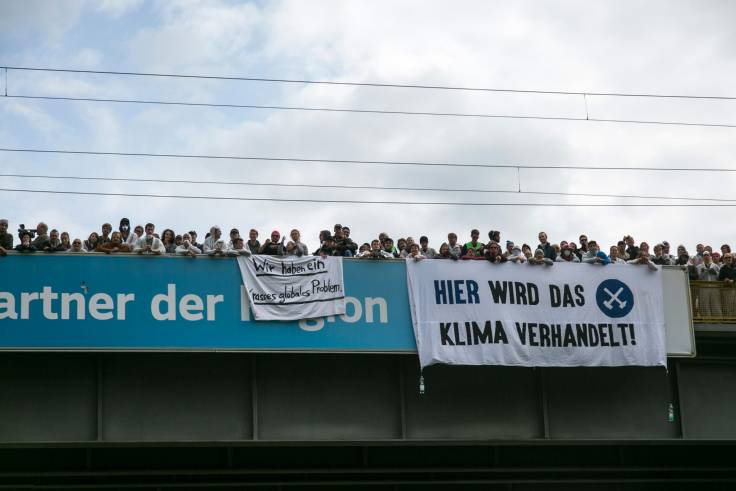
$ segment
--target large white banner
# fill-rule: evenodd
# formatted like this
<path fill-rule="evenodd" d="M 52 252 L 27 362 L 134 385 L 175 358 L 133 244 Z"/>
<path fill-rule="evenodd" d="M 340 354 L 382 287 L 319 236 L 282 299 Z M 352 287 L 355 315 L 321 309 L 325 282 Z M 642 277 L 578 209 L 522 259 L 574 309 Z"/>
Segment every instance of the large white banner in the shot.
<path fill-rule="evenodd" d="M 317 256 L 289 257 L 284 258 L 261 255 L 253 255 L 248 257 L 238 256 L 238 262 L 246 289 L 251 309 L 256 320 L 291 320 L 306 319 L 346 314 L 342 257 L 323 257 Z"/>
<path fill-rule="evenodd" d="M 665 336 L 661 272 L 634 265 L 598 265 L 557 263 L 553 266 L 536 266 L 510 263 L 494 264 L 485 261 L 407 260 L 407 274 L 411 311 L 421 367 L 437 363 L 467 365 L 556 366 L 612 366 L 635 365 L 645 366 L 666 365 Z"/>

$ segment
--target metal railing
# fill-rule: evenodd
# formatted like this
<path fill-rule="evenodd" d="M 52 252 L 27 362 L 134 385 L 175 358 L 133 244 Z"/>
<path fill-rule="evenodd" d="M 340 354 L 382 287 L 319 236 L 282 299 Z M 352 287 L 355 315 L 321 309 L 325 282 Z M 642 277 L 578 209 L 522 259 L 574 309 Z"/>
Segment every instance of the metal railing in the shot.
<path fill-rule="evenodd" d="M 736 284 L 719 281 L 690 281 L 691 302 L 693 315 L 693 322 L 698 323 L 736 323 Z"/>

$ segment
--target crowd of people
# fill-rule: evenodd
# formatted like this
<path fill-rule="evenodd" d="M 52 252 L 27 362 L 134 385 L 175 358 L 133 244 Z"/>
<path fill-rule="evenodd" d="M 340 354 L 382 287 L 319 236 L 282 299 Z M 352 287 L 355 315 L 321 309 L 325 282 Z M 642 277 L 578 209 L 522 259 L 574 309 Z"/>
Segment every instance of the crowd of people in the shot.
<path fill-rule="evenodd" d="M 469 242 L 461 243 L 455 233 L 450 233 L 438 249 L 430 247 L 428 238 L 422 235 L 418 242 L 412 237 L 400 238 L 396 241 L 383 232 L 378 238 L 360 245 L 353 241 L 349 227 L 337 223 L 332 230 L 322 230 L 319 235 L 319 245 L 313 255 L 353 257 L 376 260 L 406 258 L 416 259 L 483 260 L 495 263 L 511 262 L 550 267 L 559 262 L 584 263 L 597 265 L 618 264 L 633 264 L 655 269 L 657 265 L 678 265 L 687 267 L 692 280 L 735 282 L 736 272 L 730 246 L 724 243 L 717 252 L 710 245 L 698 244 L 692 256 L 683 245 L 679 245 L 673 255 L 666 240 L 651 247 L 647 242 L 635 243 L 634 238 L 628 235 L 605 252 L 595 240 L 588 240 L 587 235 L 580 235 L 577 242 L 563 240 L 552 244 L 544 231 L 538 234 L 539 244 L 534 248 L 527 244 L 517 244 L 509 240 L 502 242 L 500 231 L 490 230 L 487 242 L 480 241 L 480 233 L 478 229 L 471 230 Z M 85 239 L 76 238 L 70 241 L 69 233 L 50 228 L 44 223 L 39 223 L 35 229 L 27 229 L 22 224 L 18 230 L 18 242 L 16 246 L 7 220 L 0 218 L 0 256 L 11 250 L 21 253 L 45 252 L 50 253 L 127 253 L 153 255 L 173 254 L 194 257 L 201 256 L 232 256 L 258 254 L 277 256 L 301 256 L 311 254 L 298 229 L 291 230 L 288 239 L 275 229 L 262 244 L 257 230 L 249 229 L 247 241 L 236 228 L 231 229 L 227 238 L 219 226 L 212 226 L 202 242 L 198 242 L 198 234 L 193 230 L 178 235 L 171 228 L 157 234 L 154 223 L 132 227 L 129 219 L 123 218 L 114 232 L 111 223 L 103 224 L 99 233 L 94 231 Z"/>
<path fill-rule="evenodd" d="M 717 251 L 708 245 L 698 243 L 693 255 L 682 245 L 678 245 L 673 255 L 668 241 L 661 241 L 652 247 L 646 242 L 637 243 L 629 234 L 605 251 L 596 241 L 580 234 L 577 242 L 564 240 L 551 244 L 545 231 L 538 234 L 539 244 L 534 248 L 525 243 L 520 245 L 508 240 L 502 242 L 500 231 L 490 230 L 487 242 L 481 242 L 479 230 L 473 229 L 467 242 L 459 242 L 456 233 L 450 233 L 438 249 L 430 247 L 427 236 L 420 237 L 418 243 L 412 236 L 395 240 L 385 233 L 370 242 L 359 245 L 352 239 L 350 227 L 337 224 L 331 230 L 322 230 L 319 235 L 319 246 L 312 255 L 353 257 L 368 260 L 409 259 L 453 260 L 457 261 L 478 260 L 500 263 L 510 262 L 550 268 L 557 263 L 584 263 L 592 265 L 629 264 L 656 270 L 658 266 L 680 266 L 687 269 L 690 280 L 720 282 L 724 286 L 735 286 L 736 268 L 730 246 L 724 243 Z M 129 219 L 123 218 L 114 232 L 110 223 L 103 224 L 99 233 L 94 231 L 85 239 L 70 239 L 69 233 L 50 228 L 44 223 L 39 223 L 35 229 L 18 228 L 17 244 L 6 219 L 0 219 L 0 257 L 12 250 L 22 254 L 38 252 L 85 254 L 89 253 L 159 255 L 177 255 L 195 258 L 201 256 L 248 256 L 254 254 L 277 256 L 303 256 L 311 254 L 298 229 L 291 230 L 288 239 L 275 229 L 261 244 L 258 230 L 249 229 L 247 241 L 235 227 L 224 237 L 220 226 L 212 226 L 202 242 L 198 242 L 198 234 L 193 230 L 178 235 L 169 228 L 158 234 L 153 223 L 132 228 Z M 692 289 L 692 306 L 697 315 L 718 317 L 724 312 L 736 312 L 736 288 L 721 291 L 711 288 Z"/>

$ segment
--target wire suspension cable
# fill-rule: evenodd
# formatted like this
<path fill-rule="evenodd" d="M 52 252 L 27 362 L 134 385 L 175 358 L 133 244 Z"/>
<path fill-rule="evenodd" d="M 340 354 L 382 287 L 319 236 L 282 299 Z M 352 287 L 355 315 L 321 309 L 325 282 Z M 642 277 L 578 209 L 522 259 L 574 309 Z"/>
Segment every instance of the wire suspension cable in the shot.
<path fill-rule="evenodd" d="M 577 95 L 617 97 L 660 98 L 687 99 L 726 100 L 736 100 L 736 96 L 699 95 L 648 93 L 597 92 L 587 91 L 572 91 L 478 87 L 441 85 L 413 84 L 385 83 L 296 79 L 256 77 L 202 75 L 124 71 L 68 69 L 36 67 L 1 66 L 7 70 L 88 74 L 146 77 L 196 79 L 259 82 L 298 84 L 312 84 L 346 86 L 381 87 L 386 88 L 419 89 L 492 92 L 534 94 L 563 95 Z"/>
<path fill-rule="evenodd" d="M 498 114 L 442 112 L 390 110 L 293 106 L 216 103 L 201 103 L 180 101 L 98 98 L 55 96 L 11 95 L 5 95 L 8 98 L 40 100 L 109 103 L 114 103 L 198 107 L 241 109 L 276 110 L 315 112 L 346 113 L 389 115 L 445 117 L 462 117 L 492 119 L 506 119 L 529 120 L 558 121 L 589 122 L 629 124 L 664 125 L 727 128 L 736 128 L 736 124 L 720 123 L 701 123 L 680 121 L 636 120 L 600 118 L 588 117 L 586 106 L 586 117 L 562 116 L 516 115 Z"/>
<path fill-rule="evenodd" d="M 683 201 L 736 203 L 736 199 L 716 198 L 705 198 L 666 196 L 632 195 L 538 191 L 514 190 L 501 190 L 470 188 L 449 188 L 381 186 L 321 184 L 301 184 L 254 182 L 206 180 L 165 179 L 147 178 L 128 178 L 89 176 L 72 176 L 0 173 L 0 177 L 60 180 L 100 181 L 109 182 L 125 182 L 148 183 L 214 185 L 289 188 L 316 189 L 370 190 L 385 191 L 406 191 L 505 194 L 520 194 L 554 196 L 634 199 L 680 200 Z"/>
<path fill-rule="evenodd" d="M 361 165 L 414 166 L 443 167 L 474 168 L 537 169 L 607 171 L 698 172 L 736 172 L 736 168 L 680 167 L 673 167 L 669 168 L 659 167 L 633 166 L 629 167 L 619 166 L 603 166 L 560 164 L 527 164 L 455 163 L 407 161 L 370 160 L 281 157 L 221 155 L 193 154 L 152 153 L 144 152 L 124 152 L 77 150 L 41 149 L 0 147 L 0 152 L 71 155 L 130 157 L 196 159 L 287 162 L 296 163 L 352 164 Z"/>
<path fill-rule="evenodd" d="M 450 202 L 416 201 L 337 200 L 317 199 L 275 198 L 192 195 L 102 192 L 51 190 L 5 188 L 0 188 L 0 192 L 34 193 L 91 196 L 133 197 L 210 200 L 248 201 L 306 203 L 341 204 L 382 205 L 415 205 L 460 206 L 521 207 L 553 206 L 558 207 L 736 207 L 736 203 L 707 204 L 699 203 L 677 204 L 645 203 L 609 203 L 605 204 L 593 203 L 560 203 L 498 202 L 494 203 L 486 202 Z"/>

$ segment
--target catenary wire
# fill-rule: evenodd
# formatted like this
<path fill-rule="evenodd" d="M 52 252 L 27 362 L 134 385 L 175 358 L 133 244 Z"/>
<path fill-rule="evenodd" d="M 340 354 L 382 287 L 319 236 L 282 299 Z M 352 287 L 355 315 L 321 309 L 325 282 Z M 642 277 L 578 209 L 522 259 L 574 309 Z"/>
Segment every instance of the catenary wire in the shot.
<path fill-rule="evenodd" d="M 479 87 L 440 85 L 387 83 L 296 79 L 256 77 L 202 75 L 124 71 L 68 69 L 36 67 L 0 66 L 6 70 L 71 73 L 166 78 L 174 78 L 216 80 L 299 84 L 311 84 L 345 86 L 380 87 L 387 88 L 471 91 L 534 94 L 621 97 L 657 98 L 722 100 L 736 100 L 736 96 L 700 95 L 649 93 L 636 93 L 550 90 Z"/>
<path fill-rule="evenodd" d="M 340 164 L 403 166 L 417 166 L 471 168 L 531 169 L 540 170 L 548 169 L 557 170 L 619 171 L 686 172 L 736 172 L 736 168 L 690 167 L 602 166 L 563 164 L 527 164 L 455 163 L 412 161 L 337 159 L 253 156 L 192 154 L 155 153 L 147 152 L 127 152 L 53 149 L 23 148 L 0 147 L 0 152 L 71 155 L 130 157 L 228 160 L 245 161 L 265 161 L 278 162 Z"/>
<path fill-rule="evenodd" d="M 679 121 L 639 120 L 600 118 L 565 116 L 512 115 L 503 114 L 471 113 L 416 111 L 365 109 L 269 105 L 240 104 L 220 103 L 199 103 L 193 102 L 129 99 L 97 98 L 56 96 L 5 95 L 9 99 L 13 98 L 20 99 L 82 102 L 111 103 L 197 107 L 295 111 L 366 114 L 411 116 L 452 117 L 481 118 L 486 119 L 505 119 L 528 120 L 586 122 L 630 124 L 663 125 L 697 127 L 736 128 L 736 124 L 720 123 L 702 123 Z"/>
<path fill-rule="evenodd" d="M 314 184 L 273 183 L 257 182 L 176 179 L 138 178 L 103 177 L 99 176 L 71 176 L 28 174 L 0 173 L 0 177 L 60 180 L 73 180 L 90 181 L 180 184 L 214 185 L 291 188 L 322 189 L 397 191 L 445 192 L 462 193 L 524 194 L 533 195 L 583 197 L 633 199 L 675 200 L 705 202 L 736 202 L 736 199 L 716 198 L 705 198 L 666 196 L 581 193 L 516 190 L 500 190 L 473 188 L 443 188 L 421 187 L 378 186 L 356 185 Z"/>
<path fill-rule="evenodd" d="M 164 101 L 154 100 L 132 99 L 106 99 L 87 97 L 40 96 L 25 95 L 5 95 L 9 99 L 21 99 L 80 102 L 101 102 L 123 104 L 142 104 L 172 106 L 225 108 L 230 109 L 264 109 L 280 111 L 294 111 L 389 115 L 398 116 L 428 116 L 462 118 L 505 119 L 513 119 L 547 121 L 580 121 L 600 123 L 640 124 L 678 126 L 693 126 L 709 128 L 736 128 L 736 124 L 722 123 L 696 123 L 685 121 L 667 121 L 632 119 L 619 119 L 597 118 L 569 116 L 529 116 L 509 114 L 464 113 L 421 111 L 405 111 L 378 109 L 365 109 L 299 106 L 281 106 L 250 104 L 221 104 L 201 102 Z"/>
<path fill-rule="evenodd" d="M 686 203 L 674 203 L 670 204 L 654 203 L 555 203 L 541 202 L 537 203 L 521 202 L 498 202 L 494 203 L 486 202 L 452 202 L 430 201 L 400 201 L 318 199 L 274 198 L 232 196 L 186 195 L 138 193 L 102 192 L 82 191 L 50 190 L 10 188 L 0 188 L 0 192 L 55 194 L 89 196 L 185 199 L 209 200 L 247 201 L 268 202 L 306 203 L 339 204 L 388 205 L 470 206 L 501 207 L 618 207 L 736 207 L 736 203 Z"/>

